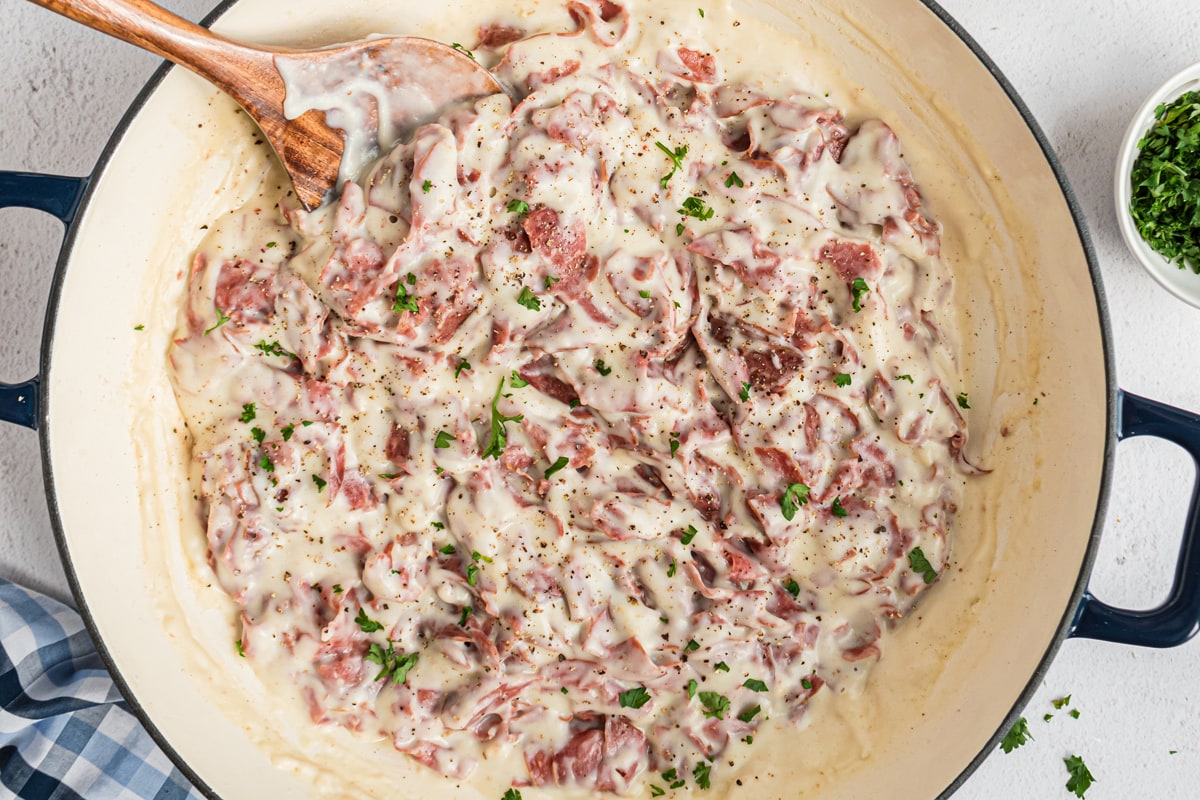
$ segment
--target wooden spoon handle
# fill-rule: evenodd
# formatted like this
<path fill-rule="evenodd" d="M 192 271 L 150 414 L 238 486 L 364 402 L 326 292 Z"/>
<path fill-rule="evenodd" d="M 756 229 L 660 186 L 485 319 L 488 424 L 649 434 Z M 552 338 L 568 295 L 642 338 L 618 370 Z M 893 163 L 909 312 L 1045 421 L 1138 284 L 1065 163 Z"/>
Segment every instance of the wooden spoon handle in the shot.
<path fill-rule="evenodd" d="M 253 48 L 217 35 L 147 0 L 29 0 L 34 3 L 97 30 L 154 53 L 194 72 L 228 93 L 247 110 L 265 101 L 281 102 L 282 82 L 272 60 L 276 51 Z"/>

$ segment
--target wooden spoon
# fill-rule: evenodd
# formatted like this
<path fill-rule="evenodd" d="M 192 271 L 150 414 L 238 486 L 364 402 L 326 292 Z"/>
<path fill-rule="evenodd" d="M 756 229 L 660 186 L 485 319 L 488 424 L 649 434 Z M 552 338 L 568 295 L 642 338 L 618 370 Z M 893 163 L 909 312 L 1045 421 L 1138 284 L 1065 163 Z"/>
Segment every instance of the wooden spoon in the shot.
<path fill-rule="evenodd" d="M 322 64 L 363 64 L 359 69 L 400 66 L 386 76 L 389 82 L 416 89 L 427 105 L 438 109 L 458 100 L 505 91 L 491 74 L 463 52 L 434 41 L 411 37 L 380 38 L 319 50 L 254 47 L 219 36 L 146 0 L 29 0 L 87 26 L 147 50 L 191 70 L 228 94 L 258 123 L 291 179 L 298 197 L 308 210 L 320 205 L 337 182 L 345 145 L 342 132 L 327 125 L 324 112 L 311 109 L 291 120 L 284 114 L 285 84 L 276 59 L 319 70 Z"/>

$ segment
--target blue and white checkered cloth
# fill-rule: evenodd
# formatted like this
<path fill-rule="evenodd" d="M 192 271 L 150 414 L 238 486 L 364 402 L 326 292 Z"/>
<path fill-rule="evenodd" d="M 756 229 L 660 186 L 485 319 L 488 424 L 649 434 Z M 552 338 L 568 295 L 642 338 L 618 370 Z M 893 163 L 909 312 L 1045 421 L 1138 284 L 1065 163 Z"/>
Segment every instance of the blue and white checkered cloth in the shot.
<path fill-rule="evenodd" d="M 115 686 L 76 611 L 52 599 L 0 579 L 0 798 L 31 800 L 200 800 L 202 796 L 157 746 L 131 711 Z"/>

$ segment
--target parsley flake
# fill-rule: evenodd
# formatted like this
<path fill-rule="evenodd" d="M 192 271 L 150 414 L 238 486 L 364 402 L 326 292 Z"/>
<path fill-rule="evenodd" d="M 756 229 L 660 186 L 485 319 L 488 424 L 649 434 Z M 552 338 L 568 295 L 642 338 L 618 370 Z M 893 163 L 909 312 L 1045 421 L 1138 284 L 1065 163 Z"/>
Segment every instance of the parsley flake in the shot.
<path fill-rule="evenodd" d="M 523 800 L 520 791 L 513 788 L 508 788 L 500 800 Z"/>
<path fill-rule="evenodd" d="M 681 543 L 684 545 L 690 545 L 699 531 L 693 526 L 689 524 L 681 537 Z"/>
<path fill-rule="evenodd" d="M 862 297 L 870 292 L 870 287 L 863 278 L 859 277 L 854 279 L 851 285 L 851 289 L 853 297 L 852 307 L 855 312 L 860 312 L 862 309 Z"/>
<path fill-rule="evenodd" d="M 851 385 L 852 379 L 851 375 L 847 373 L 838 373 L 834 379 L 834 383 L 839 387 L 846 387 Z"/>
<path fill-rule="evenodd" d="M 607 366 L 606 365 L 603 359 L 598 359 L 594 362 L 594 366 L 600 375 L 605 377 L 612 373 L 612 368 Z"/>
<path fill-rule="evenodd" d="M 522 216 L 526 215 L 530 210 L 530 205 L 525 201 L 517 199 L 513 199 L 508 203 L 506 208 L 509 213 L 513 213 Z"/>
<path fill-rule="evenodd" d="M 336 594 L 342 594 L 344 591 L 343 587 L 339 584 L 333 584 L 332 591 Z"/>
<path fill-rule="evenodd" d="M 432 186 L 432 182 L 426 179 L 422 185 L 422 192 L 428 194 Z"/>
<path fill-rule="evenodd" d="M 743 382 L 739 393 L 739 397 L 742 402 L 748 402 L 750 398 L 750 394 L 751 384 L 748 382 Z"/>
<path fill-rule="evenodd" d="M 751 722 L 756 715 L 761 711 L 761 705 L 756 705 L 739 713 L 737 718 L 741 721 L 747 723 Z"/>
<path fill-rule="evenodd" d="M 515 389 L 528 387 L 529 383 L 518 374 L 516 370 L 513 370 L 510 379 L 510 386 Z"/>
<path fill-rule="evenodd" d="M 699 692 L 698 696 L 704 709 L 704 716 L 714 718 L 718 720 L 723 720 L 730 707 L 730 702 L 728 698 L 721 694 L 709 691 L 710 692 Z"/>
<path fill-rule="evenodd" d="M 407 674 L 417 664 L 419 653 L 403 654 L 397 654 L 394 649 L 394 644 L 389 638 L 386 650 L 377 643 L 372 643 L 364 660 L 381 665 L 381 672 L 375 677 L 376 681 L 389 676 L 395 684 L 402 684 L 406 682 Z"/>
<path fill-rule="evenodd" d="M 541 301 L 539 297 L 531 291 L 529 287 L 525 285 L 517 298 L 517 302 L 528 309 L 538 312 L 541 308 Z"/>
<path fill-rule="evenodd" d="M 464 606 L 461 611 L 460 619 L 458 623 L 460 627 L 465 627 L 467 622 L 468 617 L 471 615 L 472 611 L 471 607 L 467 606 Z"/>
<path fill-rule="evenodd" d="M 456 551 L 455 547 L 452 543 L 448 543 L 442 546 L 439 550 L 442 554 L 453 555 Z"/>
<path fill-rule="evenodd" d="M 667 577 L 674 577 L 676 573 L 677 567 L 677 561 L 673 558 L 667 570 Z"/>
<path fill-rule="evenodd" d="M 648 290 L 639 290 L 638 294 L 644 299 L 649 299 L 651 296 L 651 292 Z"/>
<path fill-rule="evenodd" d="M 472 51 L 468 49 L 461 44 L 456 42 L 451 44 L 452 48 L 462 53 L 474 61 L 476 59 Z"/>
<path fill-rule="evenodd" d="M 706 221 L 714 217 L 715 211 L 712 207 L 706 206 L 702 198 L 696 196 L 692 196 L 684 200 L 680 209 L 677 212 L 685 217 L 692 217 L 701 221 Z"/>
<path fill-rule="evenodd" d="M 1006 754 L 1023 745 L 1034 738 L 1028 728 L 1028 724 L 1026 718 L 1022 716 L 1013 725 L 1003 738 L 1000 745 L 1002 750 Z"/>
<path fill-rule="evenodd" d="M 671 159 L 672 165 L 671 169 L 664 177 L 660 179 L 660 185 L 662 189 L 666 189 L 670 180 L 678 170 L 682 168 L 682 161 L 686 156 L 688 152 L 688 145 L 683 145 L 678 147 L 673 150 L 663 143 L 655 141 L 655 145 Z"/>
<path fill-rule="evenodd" d="M 1052 700 L 1052 704 L 1055 709 L 1060 710 L 1070 704 L 1071 700 L 1071 696 L 1069 693 L 1068 695 Z"/>
<path fill-rule="evenodd" d="M 415 314 L 419 313 L 419 308 L 416 297 L 410 294 L 406 285 L 415 285 L 415 276 L 410 273 L 407 277 L 407 281 L 403 280 L 398 281 L 392 307 L 392 312 L 398 314 L 404 311 L 408 311 Z"/>
<path fill-rule="evenodd" d="M 260 340 L 254 347 L 266 355 L 293 358 L 297 356 L 283 349 L 281 345 L 276 341 L 268 342 L 264 340 Z"/>
<path fill-rule="evenodd" d="M 284 441 L 289 441 L 294 434 L 295 426 L 291 422 L 289 424 L 280 429 L 281 436 Z"/>
<path fill-rule="evenodd" d="M 641 709 L 651 698 L 649 692 L 643 687 L 639 687 L 619 693 L 618 698 L 620 707 L 625 708 Z"/>
<path fill-rule="evenodd" d="M 757 679 L 747 679 L 742 685 L 744 687 L 756 692 L 766 692 L 768 688 L 764 681 Z"/>
<path fill-rule="evenodd" d="M 901 374 L 896 376 L 896 380 L 903 380 L 913 384 L 914 380 L 912 376 L 908 374 Z"/>
<path fill-rule="evenodd" d="M 697 693 L 698 686 L 698 682 L 694 679 L 690 679 L 687 685 L 687 693 L 690 700 L 695 697 Z"/>
<path fill-rule="evenodd" d="M 966 410 L 972 408 L 969 404 L 968 393 L 959 393 L 956 398 L 957 403 L 960 408 Z"/>
<path fill-rule="evenodd" d="M 318 493 L 321 493 L 326 486 L 327 482 L 319 476 L 314 474 L 311 477 L 314 483 L 317 487 Z"/>
<path fill-rule="evenodd" d="M 256 418 L 256 404 L 252 402 L 243 405 L 242 413 L 240 416 L 240 420 L 245 423 L 248 423 L 252 421 Z"/>
<path fill-rule="evenodd" d="M 237 652 L 240 657 L 245 658 L 245 655 L 243 643 L 241 639 L 237 639 L 235 642 L 235 648 Z"/>
<path fill-rule="evenodd" d="M 1096 780 L 1083 761 L 1081 757 L 1074 755 L 1063 759 L 1069 775 L 1066 788 L 1078 797 L 1083 798 L 1087 790 Z"/>
<path fill-rule="evenodd" d="M 836 517 L 842 518 L 847 516 L 848 514 L 847 510 L 843 507 L 840 501 L 840 496 L 835 498 L 830 507 L 832 514 Z"/>
<path fill-rule="evenodd" d="M 714 665 L 714 670 L 718 671 L 729 672 L 731 668 L 725 662 L 721 661 Z"/>
<path fill-rule="evenodd" d="M 370 633 L 383 630 L 384 626 L 380 623 L 367 617 L 366 613 L 364 608 L 360 607 L 359 611 L 354 621 L 358 624 L 361 630 L 365 633 Z"/>
<path fill-rule="evenodd" d="M 492 414 L 489 439 L 480 452 L 481 457 L 499 459 L 502 455 L 507 445 L 507 433 L 504 426 L 506 422 L 519 422 L 523 420 L 523 415 L 506 416 L 499 411 L 498 403 L 502 395 L 505 380 L 501 378 L 491 404 Z"/>
<path fill-rule="evenodd" d="M 255 441 L 260 445 L 264 442 L 265 436 L 265 431 L 262 429 L 254 426 L 251 430 L 251 434 Z"/>
<path fill-rule="evenodd" d="M 711 785 L 710 773 L 711 765 L 702 761 L 695 765 L 692 773 L 698 787 L 702 789 L 709 789 Z"/>
<path fill-rule="evenodd" d="M 920 547 L 914 547 L 908 556 L 909 564 L 914 573 L 921 575 L 926 585 L 933 583 L 938 578 L 938 573 L 933 568 Z"/>
<path fill-rule="evenodd" d="M 657 785 L 653 784 L 649 784 L 650 791 L 651 793 L 651 797 L 660 797 L 665 795 L 665 790 L 661 787 Z"/>
<path fill-rule="evenodd" d="M 680 433 L 676 432 L 671 432 L 669 435 L 669 444 L 671 457 L 674 457 L 680 446 Z"/>
<path fill-rule="evenodd" d="M 729 188 L 735 186 L 739 187 L 744 187 L 744 181 L 738 176 L 736 172 L 731 172 L 731 173 L 724 182 L 725 187 Z"/>
<path fill-rule="evenodd" d="M 700 645 L 694 640 L 689 640 L 689 642 L 685 645 L 684 650 L 686 652 L 690 652 L 695 651 L 700 649 Z"/>
<path fill-rule="evenodd" d="M 784 583 L 784 587 L 793 597 L 797 597 L 801 588 L 798 582 L 793 578 Z"/>
<path fill-rule="evenodd" d="M 217 323 L 204 331 L 204 335 L 208 335 L 213 331 L 219 328 L 231 320 L 231 319 L 221 308 L 214 306 L 214 308 L 217 313 Z"/>
<path fill-rule="evenodd" d="M 454 436 L 445 431 L 438 431 L 435 437 L 434 445 L 435 449 L 449 449 L 456 440 Z"/>
<path fill-rule="evenodd" d="M 458 363 L 455 367 L 454 374 L 456 379 L 458 379 L 463 371 L 471 370 L 473 368 L 466 359 L 460 359 Z"/>
<path fill-rule="evenodd" d="M 547 468 L 544 474 L 544 478 L 548 479 L 554 474 L 566 467 L 569 463 L 569 459 L 564 456 L 559 456 L 552 465 Z"/>
<path fill-rule="evenodd" d="M 264 470 L 268 472 L 274 472 L 275 466 L 269 455 L 264 454 L 259 462 L 259 466 Z"/>
<path fill-rule="evenodd" d="M 780 503 L 782 515 L 788 522 L 794 518 L 799 507 L 808 505 L 810 489 L 807 485 L 800 483 L 792 483 L 786 487 L 781 497 Z"/>

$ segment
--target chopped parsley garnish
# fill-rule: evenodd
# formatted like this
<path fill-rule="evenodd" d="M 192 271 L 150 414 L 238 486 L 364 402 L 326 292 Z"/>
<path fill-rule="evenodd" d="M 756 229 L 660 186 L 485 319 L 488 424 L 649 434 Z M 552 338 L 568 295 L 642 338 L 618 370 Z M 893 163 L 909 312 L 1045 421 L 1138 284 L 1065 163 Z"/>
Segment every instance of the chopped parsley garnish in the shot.
<path fill-rule="evenodd" d="M 508 788 L 500 800 L 523 800 L 520 791 L 513 788 Z"/>
<path fill-rule="evenodd" d="M 523 216 L 530 211 L 530 205 L 525 201 L 517 199 L 512 199 L 507 205 L 507 212 Z"/>
<path fill-rule="evenodd" d="M 333 584 L 332 591 L 336 594 L 342 594 L 344 591 L 343 587 L 339 584 Z"/>
<path fill-rule="evenodd" d="M 550 276 L 545 277 L 545 287 L 546 291 L 550 291 L 554 283 L 560 282 L 562 280 L 556 277 Z"/>
<path fill-rule="evenodd" d="M 786 487 L 781 497 L 780 504 L 783 517 L 790 522 L 800 507 L 808 504 L 810 489 L 807 485 L 800 483 L 792 483 Z"/>
<path fill-rule="evenodd" d="M 744 181 L 738 176 L 736 172 L 731 172 L 725 181 L 724 184 L 727 188 L 735 186 L 739 187 L 744 187 Z"/>
<path fill-rule="evenodd" d="M 847 373 L 838 373 L 834 379 L 834 383 L 839 387 L 846 387 L 851 385 L 852 379 L 851 375 Z"/>
<path fill-rule="evenodd" d="M 690 652 L 695 651 L 700 649 L 700 645 L 694 640 L 689 640 L 689 642 L 685 645 L 684 650 L 686 652 Z"/>
<path fill-rule="evenodd" d="M 639 295 L 643 298 L 648 300 L 651 296 L 651 292 L 648 290 L 639 290 Z"/>
<path fill-rule="evenodd" d="M 806 690 L 811 691 L 813 688 L 813 683 L 809 679 L 805 678 L 801 680 L 801 686 Z"/>
<path fill-rule="evenodd" d="M 967 393 L 959 393 L 956 398 L 957 403 L 959 407 L 965 410 L 972 408 L 969 404 L 968 395 Z"/>
<path fill-rule="evenodd" d="M 259 462 L 259 466 L 264 470 L 268 472 L 274 472 L 275 466 L 269 455 L 264 454 Z"/>
<path fill-rule="evenodd" d="M 530 384 L 524 379 L 513 369 L 510 379 L 510 386 L 515 389 L 524 388 Z"/>
<path fill-rule="evenodd" d="M 315 474 L 311 476 L 314 483 L 317 487 L 319 493 L 321 493 L 327 484 L 327 482 L 319 476 Z"/>
<path fill-rule="evenodd" d="M 702 198 L 696 196 L 692 196 L 684 200 L 678 212 L 685 217 L 692 217 L 702 221 L 710 220 L 714 216 L 715 212 L 713 208 L 706 206 Z"/>
<path fill-rule="evenodd" d="M 665 795 L 665 790 L 661 787 L 657 785 L 653 784 L 649 784 L 650 791 L 651 793 L 651 797 L 660 797 Z"/>
<path fill-rule="evenodd" d="M 698 11 L 701 18 L 704 18 L 705 14 L 704 9 L 699 7 Z"/>
<path fill-rule="evenodd" d="M 595 369 L 599 372 L 601 376 L 607 376 L 612 373 L 612 368 L 607 366 L 606 365 L 603 359 L 597 359 L 594 363 Z"/>
<path fill-rule="evenodd" d="M 1081 757 L 1074 755 L 1063 759 L 1069 775 L 1066 788 L 1078 797 L 1083 798 L 1087 790 L 1096 780 L 1083 761 Z"/>
<path fill-rule="evenodd" d="M 295 426 L 291 422 L 289 424 L 280 429 L 281 436 L 284 441 L 289 441 L 294 434 Z"/>
<path fill-rule="evenodd" d="M 517 297 L 517 302 L 521 305 L 533 311 L 539 311 L 541 308 L 541 299 L 535 294 L 526 285 Z"/>
<path fill-rule="evenodd" d="M 768 688 L 764 681 L 757 679 L 747 679 L 742 685 L 744 687 L 756 692 L 766 692 Z"/>
<path fill-rule="evenodd" d="M 460 619 L 458 625 L 465 628 L 467 621 L 468 617 L 472 614 L 472 610 L 470 606 L 464 606 L 461 611 Z"/>
<path fill-rule="evenodd" d="M 451 44 L 452 48 L 461 52 L 472 60 L 476 60 L 474 55 L 472 51 L 463 46 L 462 44 L 456 42 Z"/>
<path fill-rule="evenodd" d="M 277 246 L 277 242 L 272 241 L 265 244 L 266 248 L 274 248 Z"/>
<path fill-rule="evenodd" d="M 501 397 L 505 379 L 501 378 L 492 402 L 492 416 L 490 428 L 490 437 L 487 443 L 482 449 L 480 455 L 484 458 L 491 457 L 497 459 L 501 457 L 507 445 L 507 435 L 504 425 L 508 422 L 519 422 L 523 420 L 523 415 L 519 414 L 512 416 L 503 415 L 499 410 L 497 405 Z"/>
<path fill-rule="evenodd" d="M 793 578 L 785 582 L 784 587 L 793 597 L 797 597 L 801 588 L 798 582 Z"/>
<path fill-rule="evenodd" d="M 137 331 L 141 331 L 145 328 L 144 324 L 141 324 L 134 326 L 133 330 Z"/>
<path fill-rule="evenodd" d="M 673 558 L 667 570 L 667 577 L 674 577 L 676 573 L 677 569 L 677 561 Z"/>
<path fill-rule="evenodd" d="M 690 679 L 687 685 L 687 693 L 690 700 L 695 697 L 697 693 L 698 686 L 698 682 L 694 679 Z"/>
<path fill-rule="evenodd" d="M 648 691 L 642 687 L 639 687 L 619 693 L 618 698 L 620 707 L 625 708 L 641 709 L 651 699 Z"/>
<path fill-rule="evenodd" d="M 265 431 L 258 427 L 253 427 L 251 430 L 251 434 L 255 441 L 260 445 L 265 441 Z"/>
<path fill-rule="evenodd" d="M 1080 715 L 1080 711 L 1077 709 L 1071 709 L 1069 715 L 1074 719 L 1078 719 Z"/>
<path fill-rule="evenodd" d="M 398 281 L 394 300 L 392 307 L 392 311 L 397 314 L 403 311 L 409 311 L 415 314 L 419 313 L 419 309 L 416 297 L 409 293 L 407 286 L 414 286 L 416 282 L 415 276 L 410 273 L 405 280 Z"/>
<path fill-rule="evenodd" d="M 680 446 L 680 433 L 676 432 L 671 432 L 669 435 L 669 441 L 670 453 L 673 458 Z"/>
<path fill-rule="evenodd" d="M 714 670 L 718 671 L 729 672 L 730 668 L 725 662 L 721 661 L 714 665 Z"/>
<path fill-rule="evenodd" d="M 723 695 L 716 692 L 699 692 L 698 696 L 704 709 L 704 716 L 714 718 L 718 720 L 723 720 L 725 714 L 729 711 L 730 705 L 729 699 Z"/>
<path fill-rule="evenodd" d="M 693 526 L 689 524 L 681 537 L 681 543 L 684 545 L 690 545 L 699 531 Z"/>
<path fill-rule="evenodd" d="M 472 369 L 470 363 L 465 359 L 460 359 L 458 363 L 455 367 L 454 374 L 456 379 L 460 376 L 463 371 Z"/>
<path fill-rule="evenodd" d="M 711 765 L 702 761 L 695 765 L 692 773 L 698 787 L 702 789 L 709 789 L 711 785 L 710 775 Z"/>
<path fill-rule="evenodd" d="M 426 179 L 422 185 L 422 191 L 427 194 L 430 190 L 432 186 L 432 182 Z"/>
<path fill-rule="evenodd" d="M 862 309 L 862 300 L 863 296 L 870 292 L 870 287 L 863 278 L 859 277 L 854 279 L 851 285 L 851 289 L 853 297 L 852 307 L 855 312 L 860 312 Z"/>
<path fill-rule="evenodd" d="M 472 551 L 471 557 L 473 561 L 479 562 L 480 561 L 487 563 L 493 563 L 493 559 L 491 557 L 484 555 L 477 551 Z"/>
<path fill-rule="evenodd" d="M 911 375 L 907 374 L 901 374 L 896 376 L 896 380 L 903 380 L 913 384 L 914 380 Z"/>
<path fill-rule="evenodd" d="M 569 459 L 564 456 L 559 456 L 552 465 L 547 468 L 544 474 L 544 478 L 548 479 L 554 474 L 566 467 L 569 463 Z"/>
<path fill-rule="evenodd" d="M 686 156 L 688 152 L 688 145 L 683 145 L 678 147 L 673 150 L 663 143 L 655 141 L 655 145 L 671 159 L 672 165 L 671 169 L 660 181 L 661 188 L 666 189 L 670 180 L 678 170 L 682 168 L 682 161 Z"/>
<path fill-rule="evenodd" d="M 1021 716 L 1014 724 L 1002 739 L 1000 747 L 1005 754 L 1010 753 L 1015 749 L 1023 745 L 1034 738 L 1028 728 L 1028 724 L 1026 718 Z"/>
<path fill-rule="evenodd" d="M 831 511 L 834 516 L 840 518 L 845 517 L 849 514 L 840 502 L 840 496 L 835 498 L 830 507 Z"/>
<path fill-rule="evenodd" d="M 208 334 L 232 320 L 222 309 L 214 305 L 214 308 L 217 313 L 218 318 L 216 324 L 204 331 L 204 335 L 208 335 Z"/>
<path fill-rule="evenodd" d="M 364 608 L 360 607 L 358 614 L 354 620 L 359 626 L 362 631 L 366 633 L 370 633 L 383 630 L 384 626 L 380 623 L 367 617 L 366 613 Z"/>
<path fill-rule="evenodd" d="M 756 705 L 739 713 L 737 718 L 741 721 L 747 723 L 751 722 L 756 715 L 761 711 L 761 705 Z"/>
<path fill-rule="evenodd" d="M 442 546 L 439 550 L 442 554 L 452 555 L 457 551 L 454 545 L 450 543 L 447 544 Z"/>
<path fill-rule="evenodd" d="M 922 576 L 926 584 L 930 584 L 934 582 L 939 575 L 933 568 L 920 547 L 914 547 L 908 556 L 909 565 L 914 572 Z"/>
<path fill-rule="evenodd" d="M 1052 700 L 1052 705 L 1056 710 L 1060 710 L 1070 704 L 1071 700 L 1071 695 L 1068 695 Z"/>
<path fill-rule="evenodd" d="M 243 643 L 241 639 L 237 639 L 235 642 L 235 648 L 237 652 L 240 657 L 245 658 L 245 655 Z"/>
<path fill-rule="evenodd" d="M 434 445 L 435 449 L 447 449 L 451 447 L 456 440 L 454 436 L 445 431 L 438 431 L 435 437 Z"/>
<path fill-rule="evenodd" d="M 283 349 L 281 345 L 276 341 L 267 342 L 263 340 L 254 345 L 255 348 L 267 355 L 283 357 L 295 357 L 295 355 Z"/>
<path fill-rule="evenodd" d="M 1200 94 L 1190 90 L 1172 102 L 1159 105 L 1155 111 L 1155 122 L 1138 143 L 1139 153 L 1131 171 L 1130 213 L 1141 237 L 1170 263 L 1200 273 L 1200 221 L 1196 213 L 1197 185 L 1196 159 L 1200 154 L 1200 121 L 1198 117 Z"/>
<path fill-rule="evenodd" d="M 438 530 L 445 530 L 445 525 L 438 521 L 431 521 L 431 526 Z"/>
<path fill-rule="evenodd" d="M 256 404 L 252 402 L 243 405 L 242 413 L 240 416 L 240 420 L 245 423 L 248 423 L 252 421 L 256 418 Z"/>
<path fill-rule="evenodd" d="M 739 397 L 742 402 L 749 402 L 751 385 L 749 382 L 743 382 L 739 393 Z"/>
<path fill-rule="evenodd" d="M 394 649 L 394 643 L 389 639 L 386 649 L 376 643 L 371 643 L 369 650 L 364 660 L 381 665 L 381 670 L 375 679 L 377 681 L 388 676 L 395 684 L 402 684 L 406 682 L 407 674 L 417 664 L 419 653 L 403 654 L 397 654 Z"/>

